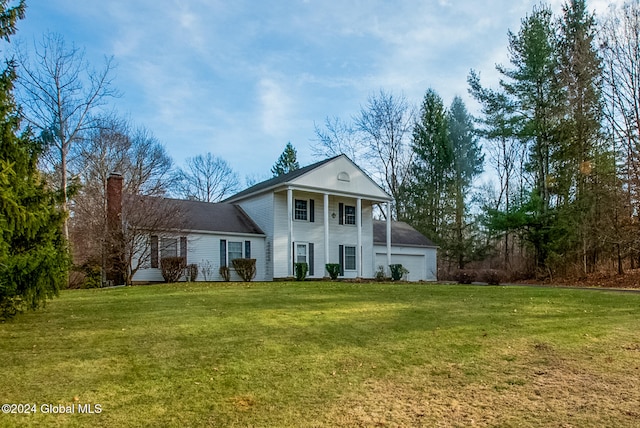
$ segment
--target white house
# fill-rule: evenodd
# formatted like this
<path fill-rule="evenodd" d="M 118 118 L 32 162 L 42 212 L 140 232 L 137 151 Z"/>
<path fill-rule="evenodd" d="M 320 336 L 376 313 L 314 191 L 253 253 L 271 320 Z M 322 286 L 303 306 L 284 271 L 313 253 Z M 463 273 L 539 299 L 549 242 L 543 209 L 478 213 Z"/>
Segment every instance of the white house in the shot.
<path fill-rule="evenodd" d="M 211 267 L 212 276 L 207 280 L 221 280 L 218 270 L 221 265 L 231 266 L 231 260 L 238 257 L 256 258 L 257 266 L 256 280 L 270 280 L 294 276 L 295 262 L 308 263 L 310 278 L 322 278 L 328 276 L 324 266 L 329 263 L 339 264 L 342 278 L 372 278 L 381 265 L 387 274 L 389 264 L 401 264 L 409 270 L 406 279 L 413 281 L 436 281 L 436 245 L 405 223 L 373 220 L 373 215 L 376 204 L 386 211 L 388 220 L 392 198 L 345 155 L 340 155 L 254 185 L 218 204 L 167 199 L 166 204 L 176 204 L 187 220 L 169 234 L 155 235 L 150 231 L 151 262 L 135 273 L 134 281 L 162 281 L 157 261 L 164 255 L 185 256 L 188 263 Z M 197 280 L 205 280 L 200 274 Z"/>

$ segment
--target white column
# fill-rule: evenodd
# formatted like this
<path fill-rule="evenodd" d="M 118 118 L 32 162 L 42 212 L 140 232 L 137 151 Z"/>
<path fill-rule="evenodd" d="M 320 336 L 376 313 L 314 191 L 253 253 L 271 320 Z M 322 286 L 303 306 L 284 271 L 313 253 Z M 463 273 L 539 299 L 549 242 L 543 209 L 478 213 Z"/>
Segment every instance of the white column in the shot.
<path fill-rule="evenodd" d="M 357 274 L 358 278 L 363 276 L 362 263 L 362 199 L 357 197 L 356 210 L 356 216 L 357 238 L 357 250 L 356 254 Z"/>
<path fill-rule="evenodd" d="M 329 258 L 329 199 L 329 195 L 325 193 L 323 200 L 323 209 L 324 231 L 324 257 L 325 265 L 330 263 Z M 325 268 L 323 265 L 323 273 Z"/>
<path fill-rule="evenodd" d="M 388 270 L 391 263 L 391 204 L 390 200 L 387 204 L 386 225 L 386 235 L 387 257 L 387 268 Z"/>
<path fill-rule="evenodd" d="M 292 263 L 293 255 L 292 251 L 293 233 L 293 192 L 290 187 L 287 191 L 287 208 L 288 230 L 287 253 L 287 264 L 288 268 L 287 272 L 287 276 L 293 275 L 293 267 Z"/>

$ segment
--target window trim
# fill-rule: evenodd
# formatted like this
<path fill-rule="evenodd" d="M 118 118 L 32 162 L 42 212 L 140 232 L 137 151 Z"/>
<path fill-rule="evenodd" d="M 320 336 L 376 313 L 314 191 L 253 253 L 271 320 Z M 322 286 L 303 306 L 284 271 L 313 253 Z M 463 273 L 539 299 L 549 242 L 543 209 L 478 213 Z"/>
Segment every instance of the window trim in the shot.
<path fill-rule="evenodd" d="M 345 245 L 344 248 L 344 270 L 347 271 L 357 271 L 357 246 L 353 245 Z M 347 260 L 349 258 L 353 258 L 353 268 L 352 268 L 348 265 Z M 353 255 L 348 255 L 347 252 L 349 249 L 353 249 Z"/>
<path fill-rule="evenodd" d="M 294 206 L 293 219 L 297 221 L 308 221 L 309 215 L 308 216 L 309 207 L 308 200 L 304 199 L 294 199 Z M 298 203 L 304 204 L 304 208 L 298 207 Z"/>
<path fill-rule="evenodd" d="M 294 221 L 303 222 L 308 222 L 312 223 L 315 222 L 315 203 L 314 199 L 304 199 L 294 198 L 292 217 Z M 298 203 L 304 204 L 304 208 L 298 208 Z"/>

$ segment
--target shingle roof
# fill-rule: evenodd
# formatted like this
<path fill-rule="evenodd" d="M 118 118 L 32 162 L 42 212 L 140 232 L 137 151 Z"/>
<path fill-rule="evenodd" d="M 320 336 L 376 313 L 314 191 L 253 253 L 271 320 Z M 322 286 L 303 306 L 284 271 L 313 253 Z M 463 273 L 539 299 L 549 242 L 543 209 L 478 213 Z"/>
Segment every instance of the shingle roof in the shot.
<path fill-rule="evenodd" d="M 168 228 L 199 231 L 264 235 L 264 233 L 245 212 L 242 208 L 234 204 L 222 203 L 211 203 L 199 201 L 164 198 L 156 198 L 144 197 L 153 200 L 152 206 L 156 207 L 162 212 L 171 213 L 175 218 L 175 223 L 170 220 L 164 223 Z"/>
<path fill-rule="evenodd" d="M 307 173 L 308 172 L 334 160 L 343 155 L 340 155 L 303 167 L 283 175 L 277 176 L 271 179 L 264 181 L 246 189 L 226 199 L 227 200 L 231 200 L 243 197 L 243 196 L 259 192 L 291 181 Z"/>
<path fill-rule="evenodd" d="M 391 224 L 391 241 L 392 245 L 402 246 L 425 247 L 429 247 L 436 248 L 437 246 L 429 239 L 405 222 L 393 221 Z M 373 223 L 373 236 L 374 244 L 386 244 L 386 221 L 374 220 Z"/>

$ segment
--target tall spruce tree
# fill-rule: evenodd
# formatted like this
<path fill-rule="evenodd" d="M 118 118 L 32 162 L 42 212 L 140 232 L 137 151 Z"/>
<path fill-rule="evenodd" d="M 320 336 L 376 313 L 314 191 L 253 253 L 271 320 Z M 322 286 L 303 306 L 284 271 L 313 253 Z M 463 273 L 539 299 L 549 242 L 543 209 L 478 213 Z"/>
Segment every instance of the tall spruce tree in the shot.
<path fill-rule="evenodd" d="M 277 161 L 272 168 L 271 171 L 274 177 L 286 174 L 295 170 L 299 169 L 299 164 L 297 160 L 297 151 L 290 142 L 288 142 L 283 152 L 280 156 Z"/>
<path fill-rule="evenodd" d="M 484 159 L 474 130 L 473 121 L 460 97 L 455 97 L 448 113 L 449 137 L 451 144 L 453 159 L 452 191 L 454 211 L 453 228 L 453 236 L 451 242 L 451 255 L 459 269 L 464 269 L 466 263 L 472 259 L 472 253 L 474 245 L 471 229 L 471 223 L 468 218 L 468 207 L 470 190 L 474 180 L 483 170 Z"/>
<path fill-rule="evenodd" d="M 440 245 L 443 243 L 443 225 L 452 212 L 452 206 L 449 199 L 451 187 L 454 154 L 449 134 L 448 116 L 441 97 L 433 90 L 429 89 L 425 94 L 413 130 L 412 143 L 413 157 L 409 182 L 404 185 L 401 192 L 404 203 L 401 220 L 407 221 L 424 234 Z"/>
<path fill-rule="evenodd" d="M 64 216 L 56 207 L 56 198 L 44 182 L 37 168 L 38 155 L 44 150 L 42 143 L 32 138 L 29 132 L 20 133 L 20 115 L 13 96 L 14 82 L 16 78 L 15 67 L 12 61 L 7 61 L 7 65 L 0 75 L 0 318 L 10 317 L 24 309 L 35 309 L 57 294 L 59 289 L 66 283 L 68 263 L 66 244 L 62 234 Z M 10 9 L 4 0 L 0 5 L 0 37 L 8 41 L 11 35 L 15 34 L 17 20 L 24 17 L 25 7 L 24 0 Z"/>

